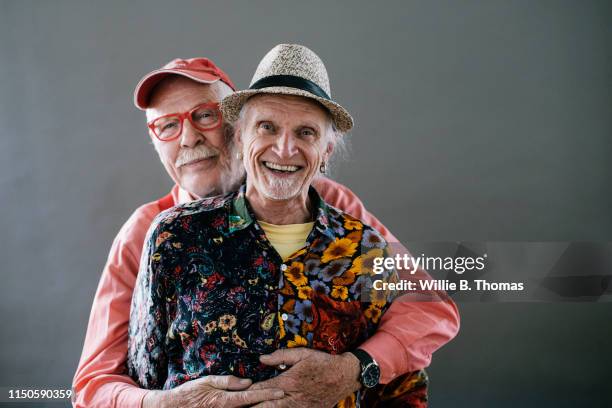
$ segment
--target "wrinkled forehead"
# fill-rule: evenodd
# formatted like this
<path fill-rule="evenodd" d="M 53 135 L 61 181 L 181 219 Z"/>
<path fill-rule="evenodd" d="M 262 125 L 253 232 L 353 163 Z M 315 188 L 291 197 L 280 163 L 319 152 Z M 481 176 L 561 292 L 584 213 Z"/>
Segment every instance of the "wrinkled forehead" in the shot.
<path fill-rule="evenodd" d="M 292 119 L 297 120 L 301 119 L 306 120 L 325 122 L 332 119 L 327 109 L 313 99 L 299 96 L 289 95 L 263 94 L 259 94 L 248 99 L 244 107 L 245 115 L 254 118 L 268 117 L 279 120 L 288 120 Z"/>
<path fill-rule="evenodd" d="M 152 91 L 149 107 L 146 110 L 147 121 L 166 114 L 186 111 L 201 103 L 218 102 L 224 96 L 219 82 L 208 84 L 199 83 L 184 77 L 178 76 L 169 76 L 158 83 Z"/>

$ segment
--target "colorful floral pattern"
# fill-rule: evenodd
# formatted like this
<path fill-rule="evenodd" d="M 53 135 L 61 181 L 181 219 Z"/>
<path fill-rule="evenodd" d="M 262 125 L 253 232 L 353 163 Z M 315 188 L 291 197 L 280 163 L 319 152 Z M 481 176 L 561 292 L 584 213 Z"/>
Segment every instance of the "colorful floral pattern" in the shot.
<path fill-rule="evenodd" d="M 372 257 L 386 255 L 386 243 L 378 232 L 323 202 L 313 188 L 309 194 L 317 208 L 316 221 L 304 248 L 293 254 L 285 263 L 267 240 L 244 195 L 244 185 L 239 192 L 182 205 L 161 213 L 153 223 L 146 242 L 132 303 L 128 348 L 128 373 L 145 389 L 170 389 L 190 380 L 208 375 L 234 375 L 260 381 L 278 375 L 275 369 L 261 364 L 258 358 L 279 348 L 308 347 L 335 354 L 353 349 L 373 334 L 393 295 L 389 292 L 373 293 L 372 280 L 396 280 L 394 270 L 375 276 L 369 266 Z M 359 400 L 355 394 L 350 401 Z"/>

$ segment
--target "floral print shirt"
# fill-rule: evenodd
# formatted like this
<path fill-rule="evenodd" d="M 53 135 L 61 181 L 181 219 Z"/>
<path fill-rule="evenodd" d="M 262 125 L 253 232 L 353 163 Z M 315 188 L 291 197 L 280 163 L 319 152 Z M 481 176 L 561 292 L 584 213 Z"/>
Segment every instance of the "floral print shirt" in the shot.
<path fill-rule="evenodd" d="M 259 381 L 278 375 L 277 369 L 260 364 L 259 356 L 280 348 L 307 347 L 335 354 L 354 349 L 372 334 L 393 296 L 392 292 L 373 290 L 373 280 L 393 281 L 397 279 L 395 271 L 389 269 L 377 276 L 372 270 L 373 258 L 387 256 L 386 242 L 376 230 L 326 204 L 311 187 L 309 194 L 317 217 L 305 247 L 294 253 L 284 262 L 268 241 L 246 198 L 244 184 L 239 191 L 223 197 L 214 197 L 178 206 L 160 214 L 153 223 L 146 240 L 131 307 L 128 348 L 128 372 L 142 387 L 150 389 L 170 389 L 190 380 L 208 375 L 233 375 Z"/>

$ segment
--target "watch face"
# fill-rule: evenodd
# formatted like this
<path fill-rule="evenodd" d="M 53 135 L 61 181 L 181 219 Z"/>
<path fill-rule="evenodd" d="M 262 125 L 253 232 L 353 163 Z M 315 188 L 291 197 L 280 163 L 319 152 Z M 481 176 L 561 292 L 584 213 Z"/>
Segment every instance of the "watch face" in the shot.
<path fill-rule="evenodd" d="M 378 385 L 380 377 L 380 370 L 378 365 L 372 363 L 365 367 L 362 373 L 362 381 L 363 385 L 367 388 L 371 388 Z"/>

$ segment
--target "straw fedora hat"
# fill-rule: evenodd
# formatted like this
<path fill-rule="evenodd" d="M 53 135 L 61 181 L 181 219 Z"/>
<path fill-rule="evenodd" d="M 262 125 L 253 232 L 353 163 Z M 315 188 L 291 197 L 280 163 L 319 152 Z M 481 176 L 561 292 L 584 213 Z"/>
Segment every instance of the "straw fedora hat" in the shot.
<path fill-rule="evenodd" d="M 350 130 L 353 126 L 353 119 L 346 109 L 331 99 L 331 93 L 327 71 L 321 59 L 312 51 L 305 46 L 294 44 L 279 44 L 266 54 L 259 64 L 248 89 L 236 92 L 224 98 L 221 103 L 221 110 L 226 120 L 231 123 L 235 122 L 238 118 L 241 108 L 248 98 L 257 94 L 276 94 L 301 96 L 315 100 L 324 106 L 330 112 L 337 130 L 344 133 Z"/>

